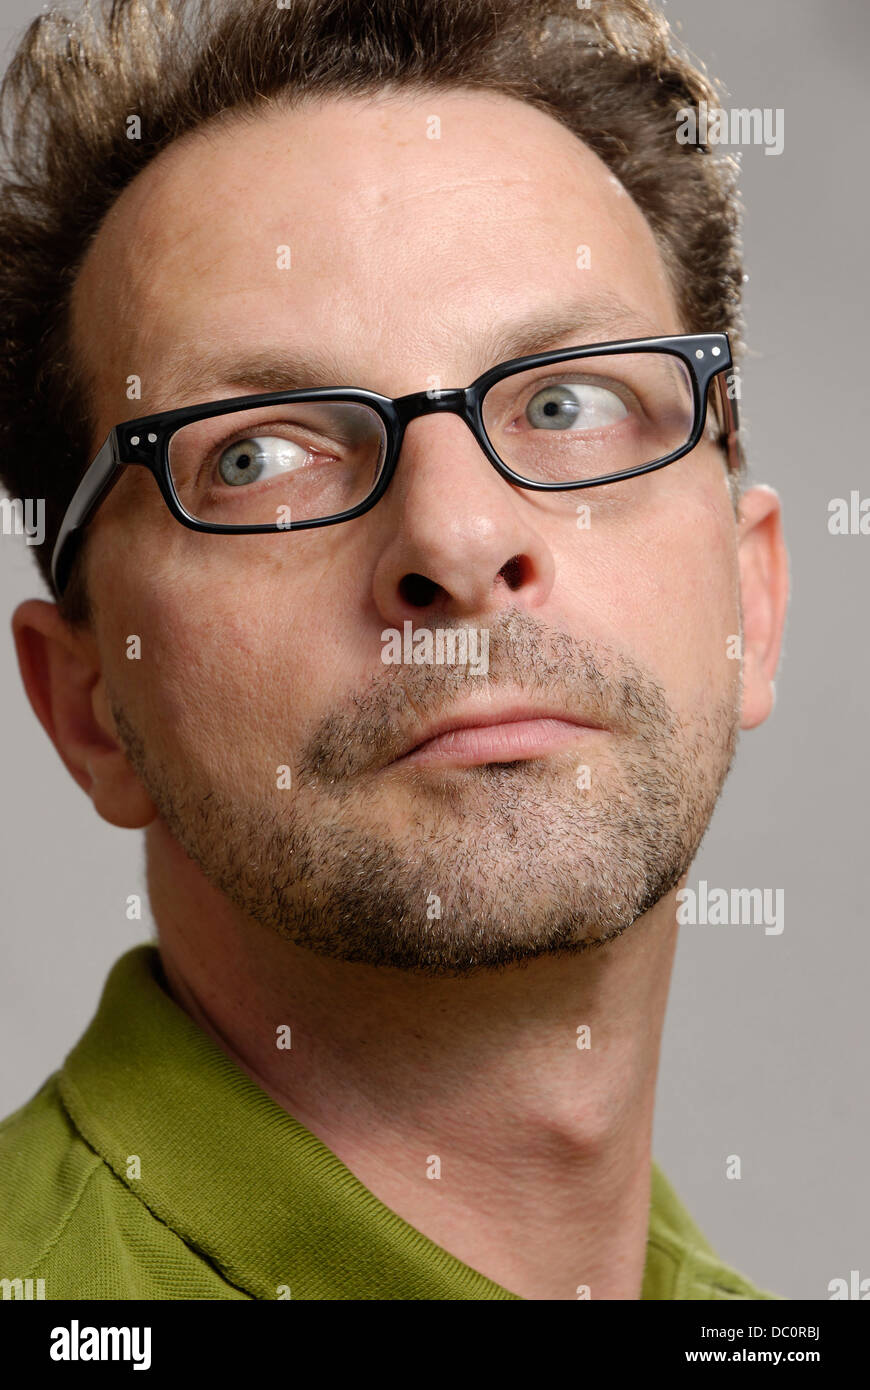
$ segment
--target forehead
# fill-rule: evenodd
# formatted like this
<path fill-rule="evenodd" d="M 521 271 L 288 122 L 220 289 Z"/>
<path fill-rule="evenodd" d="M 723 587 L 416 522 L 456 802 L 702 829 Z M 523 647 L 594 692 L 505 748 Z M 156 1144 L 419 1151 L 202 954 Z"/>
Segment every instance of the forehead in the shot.
<path fill-rule="evenodd" d="M 557 303 L 617 297 L 649 321 L 649 332 L 679 332 L 673 296 L 652 232 L 635 203 L 592 151 L 547 114 L 501 94 L 432 91 L 332 100 L 213 121 L 168 146 L 119 196 L 90 247 L 72 295 L 72 325 L 76 352 L 95 384 L 103 429 L 132 414 L 124 383 L 131 374 L 141 378 L 142 413 L 185 401 L 159 399 L 169 365 L 225 343 L 237 348 L 328 346 L 338 368 L 347 363 L 344 382 L 396 394 L 417 388 L 421 377 L 446 372 L 462 384 L 492 363 L 482 357 L 484 339 L 505 317 Z"/>

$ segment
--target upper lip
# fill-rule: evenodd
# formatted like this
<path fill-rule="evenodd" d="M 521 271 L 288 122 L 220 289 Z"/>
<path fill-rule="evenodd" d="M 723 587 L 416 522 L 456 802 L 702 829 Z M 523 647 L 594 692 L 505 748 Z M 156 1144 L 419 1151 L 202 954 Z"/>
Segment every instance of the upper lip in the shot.
<path fill-rule="evenodd" d="M 476 706 L 472 709 L 445 713 L 440 719 L 414 732 L 396 755 L 394 761 L 407 756 L 428 742 L 446 733 L 468 728 L 498 725 L 536 719 L 559 719 L 582 727 L 603 728 L 602 724 L 596 720 L 563 707 L 549 706 L 536 706 L 525 702 L 507 704 L 500 707 L 490 706 L 483 708 Z"/>

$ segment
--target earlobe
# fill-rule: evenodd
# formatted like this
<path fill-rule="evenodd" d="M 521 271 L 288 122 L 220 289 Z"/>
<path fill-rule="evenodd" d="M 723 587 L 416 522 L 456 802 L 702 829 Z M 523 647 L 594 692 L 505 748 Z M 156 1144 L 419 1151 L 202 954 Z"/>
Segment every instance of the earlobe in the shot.
<path fill-rule="evenodd" d="M 774 490 L 765 486 L 756 486 L 741 497 L 739 508 L 738 555 L 743 636 L 743 690 L 741 728 L 750 729 L 762 723 L 772 711 L 775 701 L 774 683 L 780 654 L 788 601 L 788 559 L 782 532 L 780 500 Z"/>
<path fill-rule="evenodd" d="M 158 812 L 127 759 L 106 716 L 103 679 L 97 642 L 90 630 L 72 628 L 61 617 L 55 603 L 33 599 L 20 604 L 13 616 L 12 627 L 23 684 L 33 709 L 71 776 L 91 798 L 97 811 L 107 822 L 123 828 L 143 828 L 154 820 Z"/>
<path fill-rule="evenodd" d="M 91 763 L 89 794 L 98 813 L 105 821 L 120 828 L 131 829 L 145 829 L 157 818 L 157 810 L 135 773 L 130 768 L 122 751 L 119 749 L 108 757 Z"/>

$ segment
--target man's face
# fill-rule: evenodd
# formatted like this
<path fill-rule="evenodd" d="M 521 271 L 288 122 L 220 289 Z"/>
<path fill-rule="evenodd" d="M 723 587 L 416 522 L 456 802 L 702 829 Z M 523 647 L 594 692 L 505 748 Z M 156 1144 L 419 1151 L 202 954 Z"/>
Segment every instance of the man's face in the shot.
<path fill-rule="evenodd" d="M 671 890 L 690 866 L 731 760 L 740 716 L 740 662 L 728 657 L 740 625 L 736 531 L 722 454 L 707 440 L 674 465 L 631 481 L 576 493 L 539 494 L 511 486 L 495 472 L 461 418 L 432 414 L 410 423 L 395 478 L 381 503 L 357 520 L 319 530 L 247 536 L 197 534 L 174 521 L 146 470 L 129 468 L 92 523 L 87 565 L 106 693 L 120 740 L 173 837 L 237 910 L 322 954 L 430 972 L 460 972 L 588 945 L 618 934 Z M 76 343 L 96 383 L 97 443 L 121 419 L 259 389 L 229 370 L 192 390 L 184 372 L 207 355 L 330 356 L 336 386 L 361 386 L 389 395 L 461 386 L 506 357 L 576 344 L 685 331 L 648 223 L 598 158 L 548 116 L 502 96 L 431 92 L 421 97 L 339 101 L 218 124 L 172 145 L 119 198 L 90 251 L 73 300 Z M 472 627 L 489 631 L 489 675 L 456 665 L 384 665 L 382 633 L 409 620 L 417 628 Z M 555 716 L 568 722 L 526 725 L 499 754 L 465 735 L 402 758 L 435 724 L 489 713 Z M 555 340 L 504 338 L 517 320 L 571 313 L 576 326 Z M 141 637 L 141 660 L 127 660 L 129 635 Z M 126 395 L 129 377 L 141 379 L 141 400 Z M 578 526 L 578 502 L 590 508 L 589 526 Z"/>

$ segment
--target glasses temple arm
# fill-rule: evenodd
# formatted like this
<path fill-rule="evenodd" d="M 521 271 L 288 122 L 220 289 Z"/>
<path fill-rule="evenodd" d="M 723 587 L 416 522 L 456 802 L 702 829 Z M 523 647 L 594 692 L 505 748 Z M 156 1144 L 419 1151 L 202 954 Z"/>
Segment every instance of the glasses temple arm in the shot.
<path fill-rule="evenodd" d="M 125 465 L 119 462 L 116 433 L 113 429 L 82 478 L 68 506 L 55 543 L 51 568 L 52 579 L 56 594 L 62 595 L 68 582 L 76 549 L 81 539 L 81 533 L 105 496 L 117 481 Z"/>

